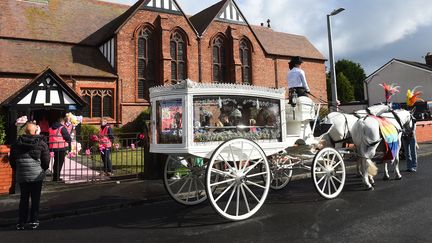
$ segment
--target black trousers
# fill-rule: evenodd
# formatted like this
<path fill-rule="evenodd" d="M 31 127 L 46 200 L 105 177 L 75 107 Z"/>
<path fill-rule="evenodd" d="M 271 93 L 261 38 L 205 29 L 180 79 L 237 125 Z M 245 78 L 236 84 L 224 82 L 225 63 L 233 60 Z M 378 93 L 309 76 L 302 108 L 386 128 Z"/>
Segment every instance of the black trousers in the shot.
<path fill-rule="evenodd" d="M 289 92 L 290 97 L 294 91 L 296 92 L 298 97 L 303 96 L 307 96 L 306 89 L 302 87 L 294 87 L 296 88 L 291 88 L 290 87 Z"/>
<path fill-rule="evenodd" d="M 302 87 L 296 87 L 294 88 L 290 88 L 289 91 L 289 103 L 292 104 L 292 96 L 294 92 L 297 94 L 297 97 L 306 96 L 307 96 L 306 89 Z"/>
<path fill-rule="evenodd" d="M 37 222 L 38 220 L 40 201 L 42 186 L 42 181 L 37 181 L 39 182 L 19 183 L 20 187 L 21 195 L 20 193 L 19 214 L 19 224 L 23 225 L 27 222 L 28 218 L 29 206 L 29 199 L 31 198 L 30 221 L 31 222 Z"/>
<path fill-rule="evenodd" d="M 112 167 L 111 154 L 111 150 L 108 148 L 106 149 L 101 150 L 101 156 L 104 166 L 104 172 L 112 172 Z"/>
<path fill-rule="evenodd" d="M 60 178 L 60 174 L 64 163 L 66 152 L 65 150 L 53 150 L 54 154 L 54 158 L 53 173 L 53 181 L 58 181 Z"/>

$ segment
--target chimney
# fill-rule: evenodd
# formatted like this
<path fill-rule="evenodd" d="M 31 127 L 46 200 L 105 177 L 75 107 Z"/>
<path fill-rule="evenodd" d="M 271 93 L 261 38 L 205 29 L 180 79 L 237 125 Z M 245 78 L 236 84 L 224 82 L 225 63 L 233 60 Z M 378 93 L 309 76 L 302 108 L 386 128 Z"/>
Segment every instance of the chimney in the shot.
<path fill-rule="evenodd" d="M 428 52 L 425 57 L 426 66 L 427 65 L 432 66 L 432 53 L 430 52 Z"/>

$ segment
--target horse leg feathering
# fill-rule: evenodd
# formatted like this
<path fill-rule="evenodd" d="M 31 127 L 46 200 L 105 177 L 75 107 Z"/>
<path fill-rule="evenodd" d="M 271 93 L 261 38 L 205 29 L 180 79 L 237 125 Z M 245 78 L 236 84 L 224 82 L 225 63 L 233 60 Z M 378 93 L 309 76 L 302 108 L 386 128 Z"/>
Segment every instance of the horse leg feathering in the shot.
<path fill-rule="evenodd" d="M 363 171 L 362 178 L 363 176 L 363 181 L 366 187 L 366 190 L 373 190 L 373 186 L 371 184 L 369 180 L 369 176 L 373 174 L 369 174 L 369 163 L 370 163 L 367 158 L 360 158 L 361 164 L 362 169 L 363 167 Z M 371 172 L 373 172 L 372 170 Z M 373 166 L 373 163 L 372 164 Z"/>
<path fill-rule="evenodd" d="M 367 170 L 368 174 L 372 176 L 376 176 L 377 175 L 378 169 L 373 161 L 369 159 L 366 159 L 367 165 Z"/>

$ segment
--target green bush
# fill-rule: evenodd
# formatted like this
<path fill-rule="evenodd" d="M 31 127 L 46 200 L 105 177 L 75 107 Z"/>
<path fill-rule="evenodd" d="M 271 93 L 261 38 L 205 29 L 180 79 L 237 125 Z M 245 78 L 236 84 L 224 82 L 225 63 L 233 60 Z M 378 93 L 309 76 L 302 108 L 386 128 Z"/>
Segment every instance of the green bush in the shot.
<path fill-rule="evenodd" d="M 140 113 L 140 114 L 136 119 L 137 132 L 141 133 L 145 132 L 145 129 L 146 121 L 150 120 L 151 113 L 151 109 L 149 106 L 149 108 Z"/>
<path fill-rule="evenodd" d="M 82 148 L 85 149 L 89 148 L 92 144 L 92 143 L 90 140 L 91 135 L 98 134 L 99 132 L 99 127 L 95 125 L 83 124 L 81 126 L 81 134 L 80 134 L 82 139 L 81 144 L 82 144 Z"/>
<path fill-rule="evenodd" d="M 132 133 L 141 133 L 145 132 L 145 127 L 146 121 L 150 120 L 151 109 L 150 108 L 146 108 L 148 109 L 143 110 L 133 121 L 123 125 L 121 129 L 121 131 L 123 134 Z"/>
<path fill-rule="evenodd" d="M 6 142 L 6 116 L 2 113 L 4 112 L 0 112 L 0 144 L 5 144 Z"/>

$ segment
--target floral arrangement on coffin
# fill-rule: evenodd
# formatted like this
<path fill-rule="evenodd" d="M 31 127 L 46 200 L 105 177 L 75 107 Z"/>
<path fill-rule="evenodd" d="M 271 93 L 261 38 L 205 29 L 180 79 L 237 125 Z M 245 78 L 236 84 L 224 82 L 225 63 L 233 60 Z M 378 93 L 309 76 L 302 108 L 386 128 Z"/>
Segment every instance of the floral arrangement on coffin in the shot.
<path fill-rule="evenodd" d="M 253 140 L 269 140 L 278 139 L 280 136 L 280 129 L 269 129 L 265 128 L 255 132 L 239 131 L 225 131 L 221 132 L 201 131 L 195 131 L 194 136 L 194 142 L 206 142 L 225 141 L 234 138 L 245 138 Z"/>

